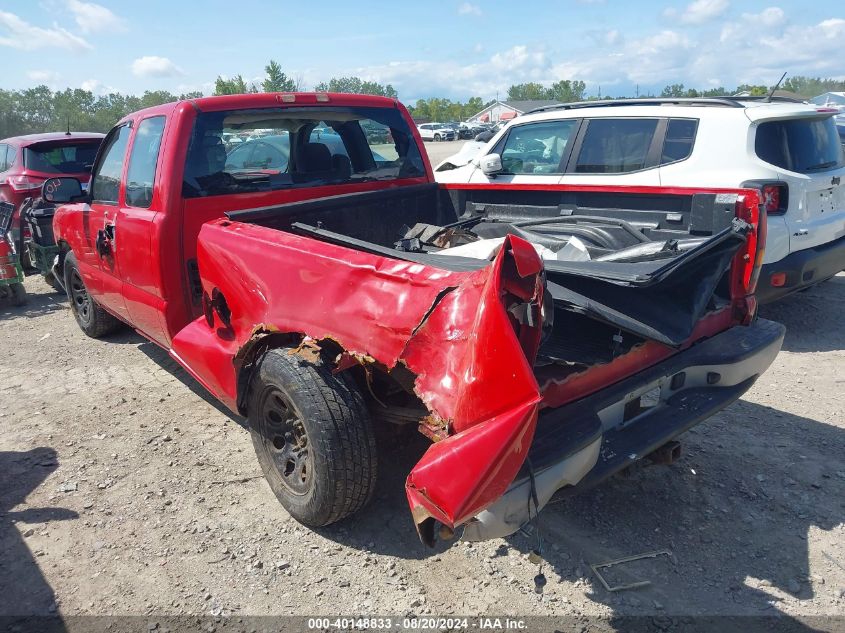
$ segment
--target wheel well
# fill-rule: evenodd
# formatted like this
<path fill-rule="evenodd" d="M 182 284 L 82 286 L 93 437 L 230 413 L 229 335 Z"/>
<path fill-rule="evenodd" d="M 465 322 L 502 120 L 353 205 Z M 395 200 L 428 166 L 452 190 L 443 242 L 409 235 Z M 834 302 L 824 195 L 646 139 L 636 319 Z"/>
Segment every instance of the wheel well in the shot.
<path fill-rule="evenodd" d="M 64 263 L 67 253 L 71 251 L 71 249 L 66 241 L 62 240 L 57 241 L 58 253 L 57 270 L 62 276 L 62 280 L 60 280 L 63 284 L 64 267 Z"/>
<path fill-rule="evenodd" d="M 374 420 L 396 425 L 421 424 L 430 413 L 414 390 L 416 375 L 400 362 L 391 369 L 371 358 L 349 353 L 338 342 L 328 338 L 316 341 L 298 333 L 283 333 L 257 329 L 251 338 L 241 349 L 235 358 L 238 373 L 237 388 L 237 407 L 240 414 L 246 416 L 250 386 L 254 372 L 267 352 L 273 349 L 286 348 L 306 358 L 318 356 L 337 371 L 345 371 L 350 373 L 365 399 L 368 408 Z"/>

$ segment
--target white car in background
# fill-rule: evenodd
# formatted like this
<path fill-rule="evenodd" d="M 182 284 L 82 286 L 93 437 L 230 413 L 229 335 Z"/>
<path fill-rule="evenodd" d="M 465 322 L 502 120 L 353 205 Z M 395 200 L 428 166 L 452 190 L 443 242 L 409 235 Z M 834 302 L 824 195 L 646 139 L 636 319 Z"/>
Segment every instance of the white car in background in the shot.
<path fill-rule="evenodd" d="M 834 109 L 783 99 L 728 97 L 687 99 L 645 99 L 561 104 L 522 115 L 476 152 L 466 164 L 455 165 L 451 157 L 439 165 L 435 173 L 438 182 L 489 185 L 539 185 L 548 187 L 544 202 L 562 185 L 604 185 L 705 187 L 751 187 L 761 190 L 769 220 L 765 257 L 756 295 L 761 302 L 771 301 L 824 280 L 845 269 L 845 154 L 833 119 Z M 693 208 L 677 213 L 665 213 L 660 223 L 662 229 L 688 230 L 694 234 L 699 223 L 705 232 L 708 218 L 700 217 Z M 651 228 L 646 223 L 640 229 L 646 232 Z"/>
<path fill-rule="evenodd" d="M 418 130 L 423 141 L 434 141 L 434 142 L 455 140 L 457 135 L 455 130 L 440 123 L 427 123 L 418 125 Z"/>

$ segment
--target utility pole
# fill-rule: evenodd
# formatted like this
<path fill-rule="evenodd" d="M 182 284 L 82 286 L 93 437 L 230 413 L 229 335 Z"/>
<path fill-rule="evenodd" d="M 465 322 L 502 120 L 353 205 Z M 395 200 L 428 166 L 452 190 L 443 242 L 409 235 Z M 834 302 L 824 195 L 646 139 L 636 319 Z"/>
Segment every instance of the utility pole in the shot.
<path fill-rule="evenodd" d="M 639 97 L 639 87 L 637 83 L 636 85 L 636 90 L 635 88 L 636 93 L 636 97 Z"/>

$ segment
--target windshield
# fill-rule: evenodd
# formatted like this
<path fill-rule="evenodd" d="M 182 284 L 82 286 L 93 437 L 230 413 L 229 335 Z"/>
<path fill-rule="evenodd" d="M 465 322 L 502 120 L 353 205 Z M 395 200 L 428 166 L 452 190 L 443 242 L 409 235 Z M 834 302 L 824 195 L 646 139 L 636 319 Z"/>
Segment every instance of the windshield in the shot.
<path fill-rule="evenodd" d="M 293 107 L 201 113 L 195 122 L 185 168 L 183 191 L 185 197 L 193 197 L 283 189 L 292 187 L 417 177 L 425 176 L 424 164 L 407 124 L 399 111 L 393 108 L 327 107 Z"/>
<path fill-rule="evenodd" d="M 90 173 L 100 141 L 89 141 L 72 144 L 62 143 L 42 143 L 24 148 L 24 165 L 29 170 L 53 174 L 69 174 Z"/>
<path fill-rule="evenodd" d="M 805 118 L 766 122 L 759 125 L 756 136 L 755 147 L 757 156 L 767 162 L 790 171 L 805 173 L 837 168 L 845 165 L 845 159 L 833 117 L 824 118 Z"/>

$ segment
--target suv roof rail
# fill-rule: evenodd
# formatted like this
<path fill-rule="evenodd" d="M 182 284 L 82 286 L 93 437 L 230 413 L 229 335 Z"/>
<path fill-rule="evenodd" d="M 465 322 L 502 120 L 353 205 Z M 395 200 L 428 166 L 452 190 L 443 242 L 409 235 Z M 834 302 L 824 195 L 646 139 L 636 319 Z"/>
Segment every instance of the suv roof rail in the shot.
<path fill-rule="evenodd" d="M 773 96 L 765 95 L 756 95 L 752 96 L 732 97 L 729 98 L 745 101 L 781 102 L 790 103 L 807 103 L 806 99 L 785 96 L 771 95 Z"/>
<path fill-rule="evenodd" d="M 573 109 L 593 107 L 613 107 L 635 105 L 669 105 L 692 106 L 706 106 L 744 108 L 743 101 L 770 101 L 802 103 L 802 101 L 789 97 L 774 96 L 769 99 L 765 96 L 725 96 L 723 97 L 689 97 L 673 98 L 669 97 L 649 98 L 639 98 L 607 100 L 585 101 L 557 104 L 535 108 L 524 114 L 528 114 L 563 109 Z"/>

